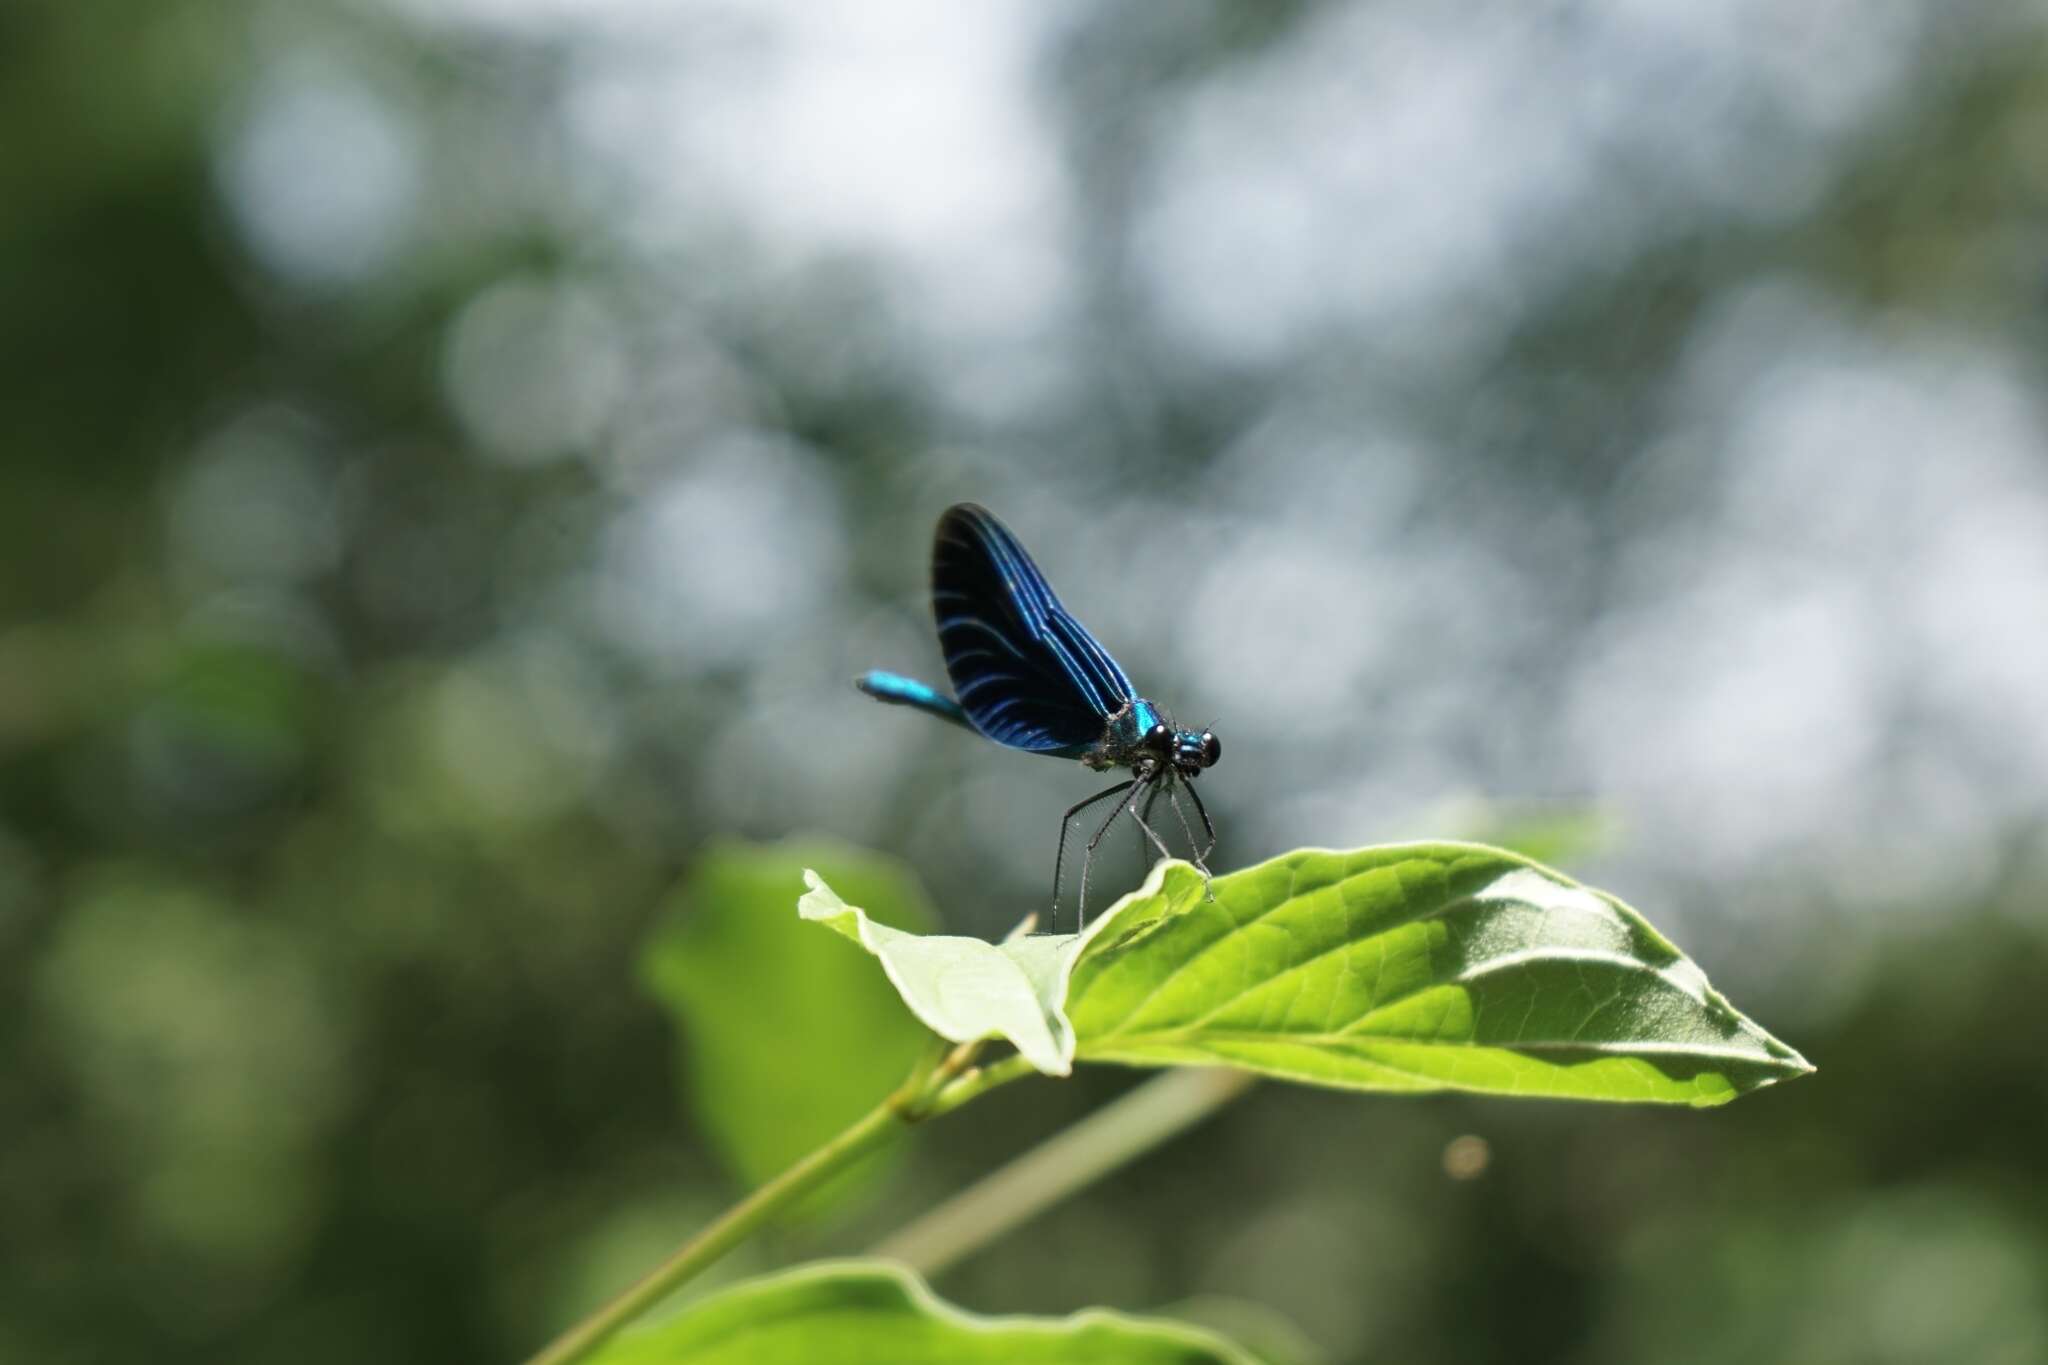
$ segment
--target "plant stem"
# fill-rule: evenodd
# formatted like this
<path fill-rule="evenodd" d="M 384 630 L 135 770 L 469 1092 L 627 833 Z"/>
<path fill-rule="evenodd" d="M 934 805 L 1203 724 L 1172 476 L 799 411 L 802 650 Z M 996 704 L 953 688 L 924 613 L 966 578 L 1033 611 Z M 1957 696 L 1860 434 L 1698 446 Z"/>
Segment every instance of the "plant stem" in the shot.
<path fill-rule="evenodd" d="M 937 1117 L 950 1112 L 987 1091 L 1026 1075 L 1034 1074 L 1034 1068 L 1023 1056 L 1014 1054 L 988 1067 L 968 1069 L 956 1076 L 946 1076 L 942 1084 L 934 1089 L 925 1105 L 918 1113 L 919 1118 Z"/>
<path fill-rule="evenodd" d="M 606 1340 L 749 1237 L 778 1212 L 915 1123 L 948 1112 L 981 1093 L 1033 1071 L 1019 1056 L 982 1070 L 972 1067 L 983 1043 L 974 1042 L 929 1055 L 890 1097 L 847 1129 L 744 1198 L 681 1247 L 641 1281 L 567 1331 L 528 1361 L 526 1365 L 566 1365 L 590 1357 Z"/>
<path fill-rule="evenodd" d="M 877 1245 L 871 1254 L 903 1263 L 927 1275 L 935 1275 L 1053 1205 L 1184 1130 L 1241 1096 L 1256 1083 L 1256 1075 L 1241 1070 L 1177 1070 L 1144 1084 L 1029 1151 Z M 955 1091 L 974 1083 L 979 1076 L 956 1083 Z M 979 1075 L 988 1075 L 1010 1065 L 1007 1061 Z"/>
<path fill-rule="evenodd" d="M 614 1333 L 702 1271 L 758 1229 L 778 1211 L 864 1155 L 884 1144 L 907 1126 L 893 1096 L 849 1128 L 746 1197 L 686 1243 L 638 1283 L 562 1335 L 529 1361 L 527 1365 L 563 1365 L 584 1359 Z"/>

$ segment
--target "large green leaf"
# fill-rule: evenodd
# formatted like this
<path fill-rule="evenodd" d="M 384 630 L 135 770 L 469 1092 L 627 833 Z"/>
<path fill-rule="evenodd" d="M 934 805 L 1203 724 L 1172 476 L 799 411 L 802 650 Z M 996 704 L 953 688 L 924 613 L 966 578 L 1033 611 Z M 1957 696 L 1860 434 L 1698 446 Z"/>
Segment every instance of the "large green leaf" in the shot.
<path fill-rule="evenodd" d="M 1069 993 L 1081 1058 L 1144 1065 L 1229 1063 L 1299 1082 L 1372 1090 L 1457 1089 L 1509 1094 L 1710 1105 L 1811 1069 L 1803 1059 L 1728 1005 L 1694 964 L 1626 905 L 1514 854 L 1476 844 L 1391 845 L 1345 853 L 1305 849 L 1215 881 L 1213 902 L 1199 896 L 1200 873 L 1184 866 L 1169 867 L 1165 893 L 1182 907 L 1138 939 L 1100 942 L 1078 962 Z"/>
<path fill-rule="evenodd" d="M 697 1123 L 742 1180 L 756 1184 L 778 1173 L 862 1114 L 908 1070 L 927 1037 L 867 964 L 788 915 L 788 892 L 807 863 L 823 867 L 891 924 L 907 929 L 928 927 L 932 917 L 914 877 L 891 860 L 826 844 L 758 845 L 731 842 L 714 844 L 700 856 L 643 950 L 640 972 L 649 989 L 675 1016 L 680 1037 L 679 1073 Z"/>
<path fill-rule="evenodd" d="M 1252 1358 L 1211 1332 L 1174 1322 L 1142 1319 L 1091 1309 L 1066 1318 L 979 1317 L 943 1303 L 911 1272 L 886 1263 L 830 1262 L 746 1282 L 703 1299 L 665 1322 L 620 1335 L 593 1356 L 596 1365 L 1257 1365 Z"/>
<path fill-rule="evenodd" d="M 1041 1070 L 1063 1072 L 1072 1058 L 1136 1065 L 1233 1065 L 1304 1083 L 1368 1090 L 1465 1090 L 1520 1095 L 1712 1105 L 1812 1068 L 1728 1004 L 1689 960 L 1626 905 L 1520 856 L 1483 845 L 1432 842 L 1341 852 L 1303 850 L 1213 881 L 1212 899 L 1198 870 L 1168 862 L 1080 936 L 1044 936 L 1001 948 L 974 940 L 924 940 L 863 929 L 857 913 L 840 904 L 835 922 L 877 952 L 913 1011 L 948 1037 L 1007 1036 L 1027 1003 L 1044 1017 L 1026 1057 Z M 1036 978 L 1020 964 L 1004 978 L 986 959 L 1027 953 L 1042 965 Z M 816 882 L 807 903 L 831 893 Z M 976 961 L 954 981 L 955 962 Z"/>

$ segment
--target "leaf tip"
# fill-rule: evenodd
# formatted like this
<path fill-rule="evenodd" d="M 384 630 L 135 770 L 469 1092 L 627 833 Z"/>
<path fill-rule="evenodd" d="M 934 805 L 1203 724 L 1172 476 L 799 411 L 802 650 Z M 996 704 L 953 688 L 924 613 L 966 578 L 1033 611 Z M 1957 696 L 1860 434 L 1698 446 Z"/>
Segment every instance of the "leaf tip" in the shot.
<path fill-rule="evenodd" d="M 810 868 L 803 868 L 803 876 L 807 890 L 799 899 L 797 909 L 804 920 L 821 921 L 832 919 L 849 908 L 816 871 Z"/>
<path fill-rule="evenodd" d="M 1781 1074 L 1773 1077 L 1772 1082 L 1795 1079 L 1814 1073 L 1818 1069 L 1804 1055 L 1745 1018 L 1743 1022 L 1761 1041 L 1770 1056 L 1771 1061 Z"/>

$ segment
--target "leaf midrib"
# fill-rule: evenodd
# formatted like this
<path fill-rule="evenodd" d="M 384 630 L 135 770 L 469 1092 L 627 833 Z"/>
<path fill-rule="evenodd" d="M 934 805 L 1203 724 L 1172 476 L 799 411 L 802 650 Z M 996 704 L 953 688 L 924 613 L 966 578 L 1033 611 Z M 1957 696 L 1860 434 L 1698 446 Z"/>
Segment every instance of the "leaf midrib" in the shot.
<path fill-rule="evenodd" d="M 1748 1062 L 1804 1075 L 1804 1068 L 1770 1054 L 1714 1045 L 1621 1039 L 1599 1042 L 1549 1040 L 1509 1043 L 1492 1043 L 1341 1032 L 1294 1033 L 1269 1030 L 1204 1028 L 1196 1030 L 1182 1028 L 1113 1035 L 1098 1042 L 1084 1041 L 1079 1046 L 1077 1056 L 1106 1060 L 1126 1051 L 1136 1052 L 1147 1046 L 1198 1046 L 1209 1041 L 1332 1048 L 1343 1044 L 1390 1045 L 1505 1052 L 1581 1051 L 1629 1057 L 1650 1054 Z"/>

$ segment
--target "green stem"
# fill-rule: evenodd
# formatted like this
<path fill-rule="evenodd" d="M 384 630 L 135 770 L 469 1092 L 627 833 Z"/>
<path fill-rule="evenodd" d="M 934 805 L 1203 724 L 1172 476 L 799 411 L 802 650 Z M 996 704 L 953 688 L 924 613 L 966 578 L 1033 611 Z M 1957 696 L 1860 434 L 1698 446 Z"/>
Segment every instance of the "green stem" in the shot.
<path fill-rule="evenodd" d="M 642 1280 L 562 1335 L 529 1361 L 527 1365 L 564 1365 L 585 1359 L 608 1338 L 746 1239 L 785 1206 L 893 1137 L 906 1126 L 891 1097 L 845 1131 L 754 1191 L 681 1247 Z"/>
<path fill-rule="evenodd" d="M 936 1275 L 1044 1210 L 1178 1134 L 1242 1096 L 1258 1078 L 1245 1070 L 1174 1070 L 1143 1085 L 1059 1133 L 877 1245 L 871 1255 L 901 1262 L 927 1276 Z M 955 1092 L 979 1079 L 969 1076 L 953 1086 Z M 989 1076 L 1009 1065 L 1007 1061 L 980 1075 Z"/>
<path fill-rule="evenodd" d="M 1032 1070 L 1017 1057 L 985 1069 L 970 1069 L 979 1044 L 957 1047 L 936 1066 L 928 1059 L 889 1098 L 847 1129 L 756 1190 L 683 1245 L 641 1281 L 567 1331 L 528 1361 L 526 1365 L 566 1365 L 586 1359 L 614 1334 L 733 1249 L 785 1208 L 913 1124 L 949 1111 L 972 1098 Z"/>
<path fill-rule="evenodd" d="M 1020 1054 L 1015 1054 L 991 1066 L 968 1070 L 956 1077 L 943 1077 L 944 1083 L 934 1089 L 929 1099 L 916 1115 L 920 1118 L 938 1117 L 950 1112 L 987 1091 L 1027 1075 L 1035 1074 L 1034 1067 Z"/>

